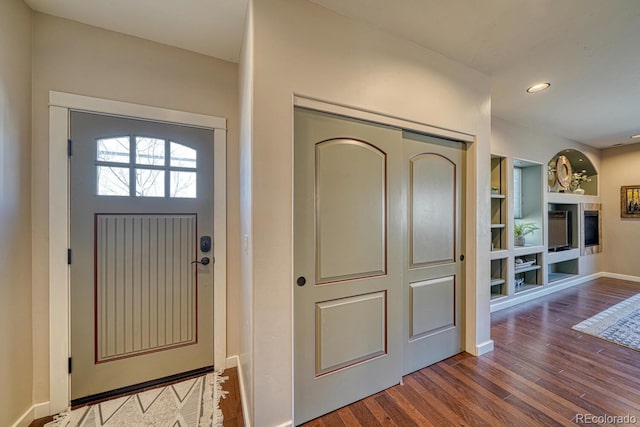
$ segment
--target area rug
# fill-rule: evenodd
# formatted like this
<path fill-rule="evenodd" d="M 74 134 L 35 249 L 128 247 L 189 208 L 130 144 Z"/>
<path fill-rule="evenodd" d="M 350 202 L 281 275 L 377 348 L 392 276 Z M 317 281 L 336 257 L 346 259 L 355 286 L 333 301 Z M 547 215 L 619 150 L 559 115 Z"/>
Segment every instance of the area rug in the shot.
<path fill-rule="evenodd" d="M 148 390 L 138 393 L 79 408 L 60 414 L 51 422 L 44 427 L 114 427 L 118 426 L 145 427 L 153 426 L 162 427 L 213 427 L 222 426 L 223 417 L 219 407 L 219 401 L 226 393 L 222 388 L 222 384 L 228 377 L 221 377 L 217 371 L 209 374 L 166 386 Z"/>
<path fill-rule="evenodd" d="M 572 329 L 591 335 L 640 351 L 640 293 L 625 300 L 596 315 L 573 326 Z"/>

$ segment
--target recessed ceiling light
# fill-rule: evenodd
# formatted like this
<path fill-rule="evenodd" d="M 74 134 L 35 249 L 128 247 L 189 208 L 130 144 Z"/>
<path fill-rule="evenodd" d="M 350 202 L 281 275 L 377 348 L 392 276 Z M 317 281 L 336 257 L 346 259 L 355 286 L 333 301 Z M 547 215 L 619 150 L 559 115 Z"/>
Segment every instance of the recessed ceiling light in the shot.
<path fill-rule="evenodd" d="M 632 139 L 640 138 L 640 134 L 638 134 L 630 136 L 631 140 Z"/>
<path fill-rule="evenodd" d="M 529 93 L 536 93 L 545 90 L 550 87 L 550 83 L 544 82 L 546 83 L 538 83 L 533 85 L 526 90 Z"/>

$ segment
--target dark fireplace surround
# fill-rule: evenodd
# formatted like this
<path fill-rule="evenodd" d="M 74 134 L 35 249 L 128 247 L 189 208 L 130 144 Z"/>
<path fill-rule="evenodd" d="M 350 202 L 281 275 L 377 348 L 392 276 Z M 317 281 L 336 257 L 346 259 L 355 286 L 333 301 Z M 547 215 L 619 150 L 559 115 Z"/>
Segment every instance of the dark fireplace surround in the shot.
<path fill-rule="evenodd" d="M 597 203 L 580 203 L 580 213 L 582 221 L 582 226 L 580 232 L 580 243 L 581 255 L 587 255 L 602 252 L 602 236 L 601 213 L 601 204 Z"/>

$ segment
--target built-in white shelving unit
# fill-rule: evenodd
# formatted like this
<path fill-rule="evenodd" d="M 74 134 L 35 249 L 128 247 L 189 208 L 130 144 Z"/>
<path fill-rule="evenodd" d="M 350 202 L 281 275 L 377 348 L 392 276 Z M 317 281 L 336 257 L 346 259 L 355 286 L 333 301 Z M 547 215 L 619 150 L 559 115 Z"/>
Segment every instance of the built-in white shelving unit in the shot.
<path fill-rule="evenodd" d="M 490 255 L 490 280 L 491 310 L 495 311 L 569 286 L 581 277 L 580 262 L 585 253 L 582 233 L 584 210 L 593 208 L 600 201 L 597 195 L 584 195 L 565 192 L 548 192 L 548 169 L 546 164 L 495 154 L 491 156 L 491 231 L 492 243 Z M 549 233 L 558 231 L 549 229 L 549 211 L 568 212 L 570 240 L 565 248 L 549 248 Z M 520 223 L 532 224 L 538 229 L 526 236 L 524 246 L 515 246 L 513 225 Z M 552 222 L 551 227 L 557 226 Z"/>

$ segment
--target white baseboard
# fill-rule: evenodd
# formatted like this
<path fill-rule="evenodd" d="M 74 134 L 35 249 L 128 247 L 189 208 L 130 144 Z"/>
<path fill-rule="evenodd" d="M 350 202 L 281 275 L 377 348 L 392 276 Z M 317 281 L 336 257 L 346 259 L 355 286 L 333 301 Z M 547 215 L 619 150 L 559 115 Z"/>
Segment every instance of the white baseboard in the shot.
<path fill-rule="evenodd" d="M 494 341 L 492 340 L 488 340 L 476 346 L 476 356 L 480 356 L 484 354 L 488 353 L 494 350 Z"/>
<path fill-rule="evenodd" d="M 294 424 L 290 421 L 283 423 L 275 427 L 292 427 L 293 425 Z"/>
<path fill-rule="evenodd" d="M 239 359 L 237 355 L 233 355 L 235 356 L 231 356 L 227 357 L 226 361 L 226 365 L 225 369 L 237 367 L 238 365 L 238 361 Z"/>
<path fill-rule="evenodd" d="M 44 417 L 49 416 L 49 402 L 43 402 L 32 406 L 16 421 L 10 427 L 27 427 L 36 419 Z"/>
<path fill-rule="evenodd" d="M 640 282 L 640 277 L 636 276 L 626 275 L 614 273 L 606 272 L 600 272 L 600 277 L 614 278 L 615 279 L 630 281 L 635 282 Z"/>
<path fill-rule="evenodd" d="M 50 404 L 47 400 L 47 402 L 43 402 L 38 404 L 35 404 L 33 408 L 34 410 L 34 419 L 37 419 L 49 416 L 55 414 L 51 414 L 50 409 Z"/>
<path fill-rule="evenodd" d="M 551 294 L 601 277 L 611 277 L 609 276 L 605 276 L 606 273 L 594 273 L 594 274 L 583 276 L 551 285 L 541 286 L 540 289 L 533 292 L 529 292 L 513 297 L 506 299 L 503 301 L 497 301 L 491 304 L 491 308 L 490 309 L 491 313 L 504 309 Z"/>

